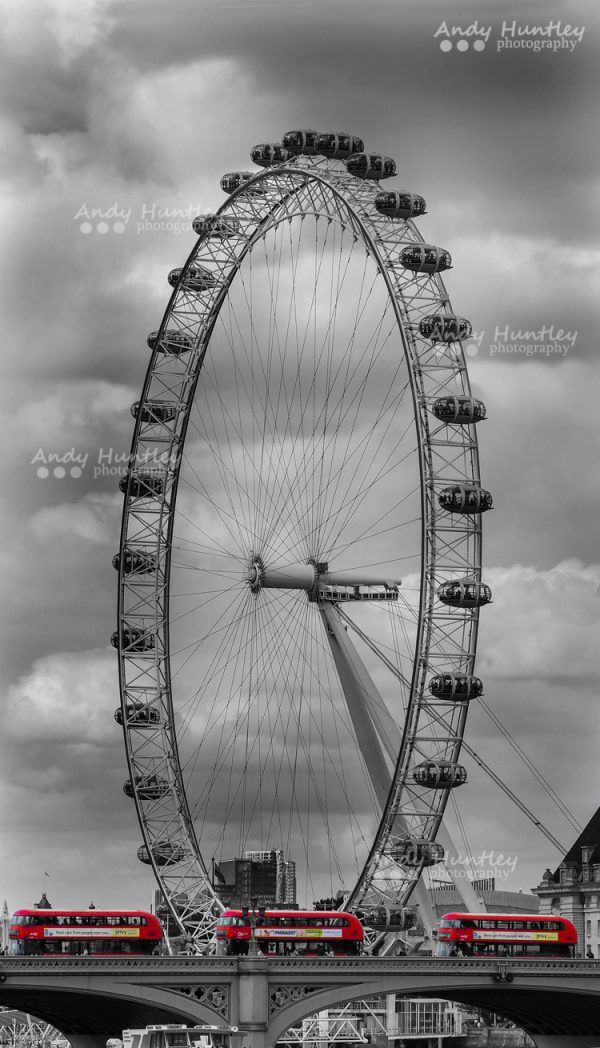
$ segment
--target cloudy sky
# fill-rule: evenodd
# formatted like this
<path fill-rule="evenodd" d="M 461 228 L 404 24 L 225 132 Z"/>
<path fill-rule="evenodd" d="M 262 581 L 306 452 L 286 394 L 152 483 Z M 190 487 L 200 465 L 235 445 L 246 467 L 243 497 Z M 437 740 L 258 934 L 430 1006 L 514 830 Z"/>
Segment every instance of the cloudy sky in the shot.
<path fill-rule="evenodd" d="M 426 196 L 429 212 L 418 223 L 425 238 L 451 249 L 454 267 L 446 279 L 455 309 L 472 320 L 475 335 L 467 350 L 473 389 L 487 403 L 489 420 L 479 429 L 483 482 L 494 493 L 495 509 L 486 519 L 484 558 L 495 603 L 483 613 L 477 669 L 486 683 L 486 701 L 582 824 L 598 806 L 597 636 L 600 574 L 598 543 L 598 160 L 593 110 L 600 25 L 595 0 L 473 2 L 469 0 L 265 0 L 25 0 L 17 5 L 4 0 L 2 16 L 2 162 L 4 366 L 2 717 L 2 873 L 0 891 L 12 909 L 32 903 L 46 889 L 53 904 L 148 905 L 153 883 L 135 856 L 140 837 L 132 804 L 121 793 L 126 774 L 121 735 L 112 717 L 118 702 L 115 655 L 107 640 L 115 627 L 116 577 L 110 562 L 117 545 L 122 498 L 116 492 L 119 464 L 132 435 L 129 406 L 139 393 L 148 358 L 145 335 L 157 326 L 168 299 L 165 274 L 192 250 L 191 218 L 222 204 L 221 173 L 249 166 L 249 148 L 293 128 L 347 129 L 396 160 L 401 184 Z M 461 791 L 460 808 L 473 856 L 491 850 L 516 859 L 508 886 L 528 889 L 561 857 L 467 757 L 470 786 Z M 577 834 L 514 754 L 482 708 L 471 708 L 467 739 L 567 846 Z"/>

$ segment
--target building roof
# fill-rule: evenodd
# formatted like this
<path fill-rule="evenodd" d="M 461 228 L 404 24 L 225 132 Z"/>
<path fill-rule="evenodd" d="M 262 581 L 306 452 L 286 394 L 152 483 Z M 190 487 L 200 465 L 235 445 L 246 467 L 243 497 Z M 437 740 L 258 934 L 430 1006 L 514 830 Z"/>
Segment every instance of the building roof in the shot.
<path fill-rule="evenodd" d="M 576 865 L 580 869 L 582 861 L 582 847 L 590 847 L 594 849 L 589 862 L 596 863 L 600 863 L 600 806 L 593 815 L 554 873 L 553 880 L 558 881 L 560 868 L 563 863 Z"/>
<path fill-rule="evenodd" d="M 517 892 L 505 890 L 483 890 L 480 894 L 487 910 L 492 913 L 517 913 L 530 914 L 539 912 L 539 900 L 536 895 L 521 891 Z M 430 889 L 429 894 L 436 909 L 438 917 L 451 910 L 464 911 L 464 905 L 458 893 L 454 888 L 448 889 L 438 889 Z"/>

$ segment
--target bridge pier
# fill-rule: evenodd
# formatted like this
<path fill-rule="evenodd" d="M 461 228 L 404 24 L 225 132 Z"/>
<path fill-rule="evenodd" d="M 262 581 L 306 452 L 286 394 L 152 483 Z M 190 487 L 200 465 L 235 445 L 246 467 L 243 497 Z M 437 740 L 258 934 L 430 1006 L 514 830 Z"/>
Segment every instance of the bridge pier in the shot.
<path fill-rule="evenodd" d="M 240 1027 L 245 1032 L 235 1039 L 239 1042 L 234 1048 L 271 1048 L 268 1040 L 269 1010 L 268 958 L 261 955 L 241 957 L 238 961 L 238 979 L 236 989 L 232 996 L 232 1024 Z"/>

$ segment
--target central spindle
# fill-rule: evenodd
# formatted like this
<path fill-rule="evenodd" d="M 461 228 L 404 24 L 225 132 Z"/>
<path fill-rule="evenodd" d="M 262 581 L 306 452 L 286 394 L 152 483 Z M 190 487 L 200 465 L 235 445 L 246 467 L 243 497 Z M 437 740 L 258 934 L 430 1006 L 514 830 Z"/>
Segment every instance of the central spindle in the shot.
<path fill-rule="evenodd" d="M 266 565 L 260 556 L 253 556 L 247 580 L 253 592 L 258 593 L 262 588 L 273 589 L 304 590 L 309 593 L 315 593 L 317 587 L 344 587 L 359 590 L 383 586 L 387 592 L 397 591 L 401 581 L 386 579 L 373 573 L 367 574 L 354 570 L 338 571 L 328 571 L 328 564 L 312 561 L 301 563 Z"/>

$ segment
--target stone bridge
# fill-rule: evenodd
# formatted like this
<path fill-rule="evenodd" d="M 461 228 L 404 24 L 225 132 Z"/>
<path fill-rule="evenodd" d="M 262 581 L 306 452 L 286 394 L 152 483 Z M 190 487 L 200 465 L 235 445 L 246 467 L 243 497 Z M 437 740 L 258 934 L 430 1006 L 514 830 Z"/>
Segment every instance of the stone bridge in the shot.
<path fill-rule="evenodd" d="M 168 1023 L 236 1025 L 240 1032 L 232 1038 L 232 1048 L 272 1048 L 287 1029 L 308 1015 L 356 999 L 388 994 L 444 998 L 491 1010 L 514 1021 L 530 1034 L 538 1048 L 595 1048 L 600 1045 L 600 962 L 583 960 L 505 961 L 471 959 L 383 958 L 274 958 L 245 956 L 229 958 L 163 957 L 133 958 L 0 958 L 0 1003 L 34 1015 L 52 1024 L 67 1036 L 75 1048 L 103 1048 L 108 1037 L 119 1037 L 123 1029 Z"/>

